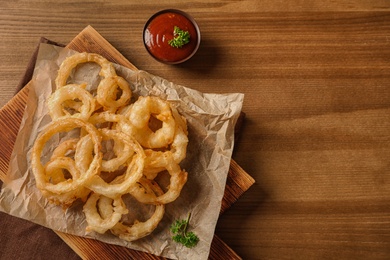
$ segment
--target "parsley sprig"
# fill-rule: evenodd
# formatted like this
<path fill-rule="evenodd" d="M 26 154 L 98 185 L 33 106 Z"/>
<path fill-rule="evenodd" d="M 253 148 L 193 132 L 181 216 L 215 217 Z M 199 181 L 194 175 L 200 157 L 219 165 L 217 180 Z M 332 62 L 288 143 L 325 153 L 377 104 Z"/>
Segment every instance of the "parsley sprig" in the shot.
<path fill-rule="evenodd" d="M 185 31 L 181 29 L 177 26 L 174 26 L 174 38 L 168 41 L 168 42 L 171 46 L 176 48 L 180 48 L 184 45 L 190 42 L 190 35 L 188 31 Z"/>
<path fill-rule="evenodd" d="M 188 226 L 189 226 L 189 222 L 191 215 L 191 213 L 189 213 L 187 219 L 181 220 L 177 220 L 172 224 L 170 229 L 171 231 L 174 235 L 172 238 L 174 241 L 180 243 L 189 248 L 196 246 L 199 241 L 198 237 L 195 233 L 191 232 L 187 232 Z"/>

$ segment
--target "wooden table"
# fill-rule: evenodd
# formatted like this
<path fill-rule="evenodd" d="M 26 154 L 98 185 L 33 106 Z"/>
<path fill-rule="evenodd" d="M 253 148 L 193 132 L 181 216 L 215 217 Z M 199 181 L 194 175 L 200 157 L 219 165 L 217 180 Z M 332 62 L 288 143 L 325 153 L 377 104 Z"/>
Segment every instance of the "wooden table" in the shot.
<path fill-rule="evenodd" d="M 0 106 L 4 105 L 12 97 L 41 36 L 66 44 L 86 26 L 91 25 L 137 67 L 175 82 L 205 92 L 240 92 L 245 94 L 244 111 L 247 116 L 232 158 L 257 181 L 220 219 L 216 231 L 219 237 L 244 259 L 390 259 L 390 3 L 384 0 L 339 2 L 335 1 L 250 1 L 147 1 L 121 0 L 103 1 L 91 0 L 76 4 L 72 1 L 27 1 L 1 1 L 0 6 Z M 202 45 L 196 56 L 183 65 L 170 66 L 157 63 L 145 51 L 141 37 L 144 23 L 154 12 L 166 8 L 176 8 L 189 12 L 197 21 L 202 31 Z M 28 234 L 11 232 L 14 227 L 2 226 L 0 242 L 7 237 L 21 240 L 14 249 L 7 249 L 4 255 L 37 258 L 47 254 L 58 259 L 77 259 L 77 255 L 59 239 L 52 238 L 47 230 L 31 227 L 29 239 L 21 239 Z M 15 218 L 15 226 L 23 222 Z"/>

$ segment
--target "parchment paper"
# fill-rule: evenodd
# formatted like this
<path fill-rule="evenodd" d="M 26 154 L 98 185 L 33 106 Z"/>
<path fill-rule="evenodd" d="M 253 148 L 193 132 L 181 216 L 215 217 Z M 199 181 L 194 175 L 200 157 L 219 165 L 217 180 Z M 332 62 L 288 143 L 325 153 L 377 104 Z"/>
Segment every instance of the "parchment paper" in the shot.
<path fill-rule="evenodd" d="M 22 218 L 55 230 L 119 245 L 173 259 L 207 259 L 219 214 L 234 143 L 234 126 L 241 110 L 244 96 L 240 93 L 224 94 L 207 94 L 175 84 L 166 80 L 143 71 L 134 71 L 115 64 L 118 75 L 122 76 L 130 82 L 134 96 L 145 95 L 159 96 L 172 102 L 187 120 L 189 135 L 189 142 L 186 159 L 181 163 L 181 167 L 188 172 L 188 180 L 177 200 L 167 205 L 164 217 L 157 228 L 151 235 L 134 242 L 127 242 L 112 235 L 108 232 L 102 235 L 93 232 L 88 234 L 85 230 L 86 224 L 81 202 L 77 202 L 67 210 L 47 202 L 35 185 L 35 181 L 30 168 L 30 150 L 37 136 L 51 120 L 47 112 L 46 101 L 54 89 L 54 80 L 61 62 L 75 51 L 48 44 L 41 44 L 37 60 L 26 109 L 15 144 L 8 173 L 0 194 L 0 210 L 14 216 Z M 172 241 L 169 227 L 176 219 L 185 219 L 190 211 L 192 215 L 189 228 L 199 236 L 200 242 L 195 248 L 189 249 Z M 87 64 L 78 67 L 71 77 L 72 82 L 88 82 L 90 89 L 94 89 L 99 81 L 98 73 L 99 67 L 95 64 Z"/>

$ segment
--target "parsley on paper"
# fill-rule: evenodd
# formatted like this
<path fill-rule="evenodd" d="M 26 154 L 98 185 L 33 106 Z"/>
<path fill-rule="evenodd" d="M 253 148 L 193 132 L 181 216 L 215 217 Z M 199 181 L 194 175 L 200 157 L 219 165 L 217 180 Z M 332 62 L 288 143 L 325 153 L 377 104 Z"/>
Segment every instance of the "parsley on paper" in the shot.
<path fill-rule="evenodd" d="M 170 229 L 171 231 L 174 235 L 172 238 L 175 242 L 180 243 L 189 248 L 196 246 L 199 241 L 198 237 L 195 233 L 191 232 L 187 232 L 188 226 L 189 226 L 189 222 L 191 215 L 191 213 L 189 213 L 187 219 L 183 220 L 177 220 L 172 224 Z"/>

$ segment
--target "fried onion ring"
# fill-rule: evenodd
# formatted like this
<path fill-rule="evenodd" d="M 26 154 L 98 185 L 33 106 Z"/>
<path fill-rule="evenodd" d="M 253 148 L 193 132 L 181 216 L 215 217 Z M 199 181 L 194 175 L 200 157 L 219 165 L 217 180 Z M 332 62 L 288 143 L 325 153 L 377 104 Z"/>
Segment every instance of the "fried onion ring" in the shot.
<path fill-rule="evenodd" d="M 53 120 L 63 117 L 68 116 L 72 116 L 87 120 L 95 110 L 95 101 L 93 97 L 85 88 L 85 84 L 82 85 L 70 84 L 61 88 L 56 91 L 50 96 L 48 100 L 48 104 L 49 114 Z M 79 109 L 78 113 L 71 115 L 67 110 L 62 108 L 64 107 L 62 105 L 65 101 L 74 100 L 76 99 L 80 99 L 82 103 L 80 107 L 75 109 Z"/>
<path fill-rule="evenodd" d="M 95 231 L 101 234 L 114 227 L 118 223 L 121 218 L 123 214 L 129 213 L 120 196 L 114 199 L 111 199 L 99 194 L 95 193 L 90 196 L 86 202 L 83 207 L 83 211 L 86 217 L 87 225 L 86 232 Z M 97 206 L 97 202 L 99 205 L 99 211 L 98 213 Z M 105 213 L 103 217 L 101 213 L 99 213 L 103 211 Z"/>
<path fill-rule="evenodd" d="M 63 170 L 68 170 L 73 178 L 79 178 L 79 172 L 77 169 L 76 165 L 72 159 L 68 157 L 57 157 L 47 163 L 44 168 L 46 173 L 47 181 L 54 183 L 58 183 L 66 181 Z M 65 208 L 69 207 L 75 200 L 80 199 L 85 202 L 90 192 L 90 190 L 84 187 L 79 187 L 81 188 L 70 191 L 64 192 L 60 194 L 56 194 L 52 192 L 46 190 L 42 191 L 45 197 L 55 204 L 61 205 Z"/>
<path fill-rule="evenodd" d="M 133 137 L 120 132 L 115 132 L 111 130 L 102 129 L 101 131 L 107 135 L 110 135 L 120 140 L 130 147 L 134 152 L 130 162 L 124 175 L 118 176 L 113 182 L 109 183 L 105 182 L 99 175 L 95 175 L 86 183 L 87 187 L 95 192 L 111 198 L 115 198 L 118 194 L 122 194 L 126 193 L 130 186 L 136 182 L 142 177 L 142 173 L 144 166 L 145 155 L 144 151 L 137 141 L 135 141 Z"/>
<path fill-rule="evenodd" d="M 135 221 L 132 225 L 128 225 L 118 222 L 115 226 L 110 229 L 112 233 L 122 239 L 130 242 L 139 239 L 148 235 L 153 232 L 163 217 L 165 212 L 165 205 L 161 204 L 155 205 L 155 211 L 149 219 L 144 222 Z M 161 196 L 163 192 L 156 182 L 145 179 L 143 179 L 144 190 L 148 195 Z M 103 207 L 103 206 L 99 204 L 99 210 L 103 216 L 109 216 L 109 213 L 111 210 L 106 211 L 107 207 Z"/>
<path fill-rule="evenodd" d="M 117 76 L 113 76 L 111 77 L 107 77 L 101 80 L 98 87 L 97 92 L 97 100 L 105 109 L 110 110 L 115 110 L 120 107 L 126 105 L 132 96 L 129 84 L 124 78 Z M 117 87 L 119 87 L 122 92 L 119 99 L 116 99 L 117 93 Z"/>
<path fill-rule="evenodd" d="M 103 159 L 102 164 L 101 170 L 104 171 L 109 172 L 113 172 L 117 170 L 122 166 L 126 164 L 131 157 L 133 156 L 137 149 L 135 149 L 122 139 L 120 139 L 115 130 L 110 130 L 102 132 L 103 138 L 103 140 L 107 140 L 110 139 L 114 140 L 114 148 L 116 146 L 115 145 L 121 147 L 121 149 L 119 152 L 118 149 L 112 149 L 115 151 L 116 157 L 108 160 Z"/>
<path fill-rule="evenodd" d="M 98 74 L 104 78 L 115 76 L 116 72 L 113 64 L 103 57 L 97 54 L 93 53 L 88 53 L 84 52 L 82 53 L 78 53 L 68 57 L 62 62 L 59 69 L 57 79 L 56 77 L 55 82 L 57 89 L 67 85 L 67 81 L 73 69 L 78 65 L 82 63 L 92 62 L 96 63 L 101 66 L 101 70 Z"/>
<path fill-rule="evenodd" d="M 150 165 L 158 169 L 167 170 L 170 176 L 170 182 L 169 187 L 167 192 L 162 195 L 155 198 L 149 197 L 148 198 L 144 197 L 143 203 L 158 204 L 166 204 L 171 202 L 177 199 L 180 194 L 183 187 L 187 180 L 188 173 L 180 168 L 179 164 L 176 163 L 171 153 L 162 153 L 158 160 L 150 161 Z M 151 176 L 145 176 L 149 178 L 147 179 L 153 179 L 149 177 Z M 155 178 L 157 174 L 152 177 Z"/>
<path fill-rule="evenodd" d="M 92 124 L 76 118 L 69 117 L 64 119 L 52 122 L 46 129 L 36 140 L 33 146 L 32 151 L 31 163 L 36 183 L 37 189 L 44 190 L 54 193 L 59 194 L 72 191 L 86 184 L 90 180 L 92 176 L 97 175 L 99 171 L 102 158 L 102 154 L 100 150 L 101 142 L 101 137 L 98 131 Z M 87 171 L 81 175 L 78 172 L 79 178 L 72 179 L 68 179 L 65 181 L 54 184 L 49 182 L 46 178 L 44 167 L 41 161 L 42 152 L 45 144 L 51 137 L 60 132 L 67 132 L 76 128 L 82 128 L 89 134 L 93 143 L 93 150 L 94 154 L 93 159 Z"/>
<path fill-rule="evenodd" d="M 50 182 L 54 183 L 58 183 L 65 180 L 63 169 L 67 167 L 65 164 L 64 168 L 59 168 L 59 165 L 55 164 L 57 158 L 64 157 L 68 155 L 73 154 L 76 149 L 78 139 L 74 138 L 75 139 L 70 139 L 60 143 L 53 152 L 51 158 L 49 162 L 45 164 L 44 169 L 45 169 L 46 179 Z M 65 209 L 69 207 L 74 201 L 80 198 L 84 202 L 87 198 L 90 190 L 84 187 L 70 192 L 66 192 L 61 194 L 57 194 L 46 191 L 42 191 L 43 195 L 51 202 L 55 204 L 60 205 Z M 76 174 L 78 172 L 72 171 Z M 80 176 L 76 176 L 77 178 Z M 77 167 L 77 161 L 76 164 Z"/>
<path fill-rule="evenodd" d="M 147 148 L 158 148 L 167 147 L 172 141 L 174 137 L 175 127 L 175 121 L 172 115 L 171 109 L 169 103 L 159 98 L 150 96 L 144 97 L 141 96 L 133 105 L 129 117 L 129 121 L 137 128 L 137 132 L 135 134 L 136 138 L 141 144 L 143 146 Z M 149 126 L 149 121 L 153 115 L 157 120 L 162 121 L 162 127 L 156 131 L 152 131 Z"/>

